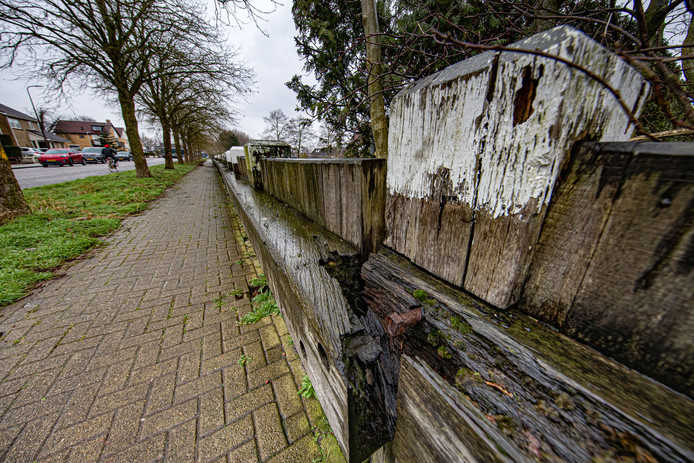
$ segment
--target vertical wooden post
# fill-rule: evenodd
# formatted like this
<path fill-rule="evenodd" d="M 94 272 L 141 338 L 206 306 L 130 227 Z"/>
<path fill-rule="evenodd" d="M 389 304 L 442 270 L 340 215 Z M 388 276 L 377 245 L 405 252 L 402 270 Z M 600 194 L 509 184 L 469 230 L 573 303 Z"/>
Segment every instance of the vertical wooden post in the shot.
<path fill-rule="evenodd" d="M 371 123 L 375 146 L 375 156 L 386 158 L 388 154 L 388 127 L 385 112 L 384 101 L 381 78 L 381 63 L 382 59 L 381 44 L 376 6 L 376 0 L 361 0 L 362 10 L 362 21 L 365 34 L 367 57 L 368 83 L 368 92 Z"/>

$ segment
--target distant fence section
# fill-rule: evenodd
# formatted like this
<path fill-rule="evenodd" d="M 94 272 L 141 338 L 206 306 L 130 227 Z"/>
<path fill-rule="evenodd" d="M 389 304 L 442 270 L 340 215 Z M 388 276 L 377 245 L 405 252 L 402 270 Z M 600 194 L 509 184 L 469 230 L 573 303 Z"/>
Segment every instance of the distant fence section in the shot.
<path fill-rule="evenodd" d="M 385 186 L 386 164 L 385 159 L 314 160 L 279 159 L 266 159 L 260 162 L 264 188 L 269 194 L 293 207 L 313 221 L 346 240 L 366 255 L 381 246 L 385 234 L 384 213 L 385 205 Z"/>
<path fill-rule="evenodd" d="M 225 183 L 243 220 L 328 419 L 349 462 L 536 461 L 694 461 L 694 146 L 684 143 L 627 143 L 633 127 L 612 93 L 580 71 L 585 68 L 600 76 L 636 115 L 640 111 L 649 90 L 639 74 L 577 30 L 561 26 L 514 45 L 519 52 L 484 53 L 427 78 L 400 93 L 392 103 L 388 165 L 381 160 L 333 161 L 260 159 L 251 182 L 240 158 L 231 173 L 219 165 Z M 539 50 L 576 63 L 575 67 L 521 50 Z"/>

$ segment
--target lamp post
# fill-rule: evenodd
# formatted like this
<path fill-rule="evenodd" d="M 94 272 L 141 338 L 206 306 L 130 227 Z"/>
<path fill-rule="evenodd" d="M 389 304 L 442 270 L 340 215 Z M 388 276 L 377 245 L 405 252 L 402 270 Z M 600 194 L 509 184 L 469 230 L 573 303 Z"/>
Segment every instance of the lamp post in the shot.
<path fill-rule="evenodd" d="M 26 89 L 38 124 L 39 124 L 46 148 L 50 148 L 49 144 L 47 140 L 44 128 L 42 121 L 39 120 L 38 114 L 34 105 L 33 100 L 29 91 L 30 88 L 40 88 L 44 87 L 40 85 L 30 85 Z"/>

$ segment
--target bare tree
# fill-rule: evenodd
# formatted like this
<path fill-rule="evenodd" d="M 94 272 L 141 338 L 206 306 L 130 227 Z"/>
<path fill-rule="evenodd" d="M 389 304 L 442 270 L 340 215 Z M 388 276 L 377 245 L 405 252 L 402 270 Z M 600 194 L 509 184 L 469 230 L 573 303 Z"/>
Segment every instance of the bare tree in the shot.
<path fill-rule="evenodd" d="M 264 137 L 275 140 L 282 140 L 288 136 L 292 127 L 291 120 L 284 113 L 281 109 L 277 109 L 270 112 L 269 116 L 263 117 L 266 127 L 262 135 Z"/>
<path fill-rule="evenodd" d="M 291 145 L 295 147 L 299 156 L 302 154 L 302 147 L 306 152 L 307 148 L 307 145 L 311 144 L 315 139 L 315 134 L 311 126 L 313 122 L 311 119 L 303 117 L 298 117 L 290 120 L 287 132 L 287 139 Z"/>
<path fill-rule="evenodd" d="M 171 129 L 174 116 L 184 106 L 195 106 L 198 99 L 206 103 L 211 100 L 216 100 L 216 106 L 231 105 L 235 97 L 249 92 L 252 84 L 252 72 L 244 67 L 237 59 L 237 52 L 226 47 L 221 36 L 217 30 L 199 17 L 190 20 L 186 27 L 177 29 L 164 36 L 165 43 L 160 46 L 160 53 L 149 60 L 148 67 L 155 78 L 146 81 L 137 98 L 147 113 L 160 121 L 162 128 L 165 153 L 165 166 L 169 169 L 174 168 L 171 153 Z M 223 119 L 231 120 L 230 114 L 224 114 Z M 180 34 L 186 35 L 185 40 L 181 39 Z"/>
<path fill-rule="evenodd" d="M 147 66 L 151 58 L 159 53 L 163 36 L 178 28 L 183 29 L 193 19 L 204 15 L 202 9 L 189 0 L 146 0 L 134 2 L 127 0 L 54 0 L 42 2 L 31 0 L 0 0 L 0 20 L 3 30 L 0 40 L 0 50 L 4 59 L 3 66 L 10 66 L 18 61 L 23 51 L 28 51 L 29 63 L 36 63 L 44 75 L 52 81 L 57 89 L 61 89 L 72 78 L 99 91 L 117 95 L 134 159 L 138 178 L 151 176 L 143 154 L 135 111 L 134 98 L 146 80 L 156 77 Z M 180 40 L 187 40 L 183 33 Z"/>

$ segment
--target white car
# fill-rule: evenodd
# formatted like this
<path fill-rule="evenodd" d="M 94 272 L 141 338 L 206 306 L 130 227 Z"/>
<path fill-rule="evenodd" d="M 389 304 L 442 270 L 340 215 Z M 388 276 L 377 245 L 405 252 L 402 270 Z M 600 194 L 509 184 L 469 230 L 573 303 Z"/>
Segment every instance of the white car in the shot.
<path fill-rule="evenodd" d="M 20 147 L 21 151 L 21 163 L 39 163 L 39 157 L 41 153 L 37 149 L 29 147 Z"/>

